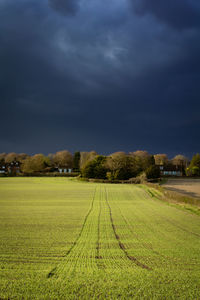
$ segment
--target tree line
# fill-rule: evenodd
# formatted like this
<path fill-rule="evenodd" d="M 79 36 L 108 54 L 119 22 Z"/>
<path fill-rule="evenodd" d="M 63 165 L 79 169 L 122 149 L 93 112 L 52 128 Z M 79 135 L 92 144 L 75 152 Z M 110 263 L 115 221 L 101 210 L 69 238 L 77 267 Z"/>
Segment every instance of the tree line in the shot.
<path fill-rule="evenodd" d="M 16 172 L 16 163 L 18 166 L 19 173 L 25 174 L 48 173 L 62 171 L 62 169 L 75 172 L 86 178 L 90 178 L 114 180 L 126 180 L 144 174 L 148 178 L 156 178 L 160 177 L 161 166 L 181 170 L 183 175 L 192 176 L 200 176 L 200 154 L 195 154 L 190 162 L 187 157 L 180 154 L 175 156 L 172 160 L 169 159 L 166 154 L 158 154 L 152 155 L 145 151 L 140 150 L 128 153 L 122 152 L 116 152 L 107 156 L 98 154 L 94 151 L 86 152 L 76 152 L 73 154 L 66 150 L 46 155 L 42 154 L 36 154 L 31 156 L 24 153 L 16 154 L 18 153 L 0 153 L 0 167 L 9 168 L 13 174 Z"/>

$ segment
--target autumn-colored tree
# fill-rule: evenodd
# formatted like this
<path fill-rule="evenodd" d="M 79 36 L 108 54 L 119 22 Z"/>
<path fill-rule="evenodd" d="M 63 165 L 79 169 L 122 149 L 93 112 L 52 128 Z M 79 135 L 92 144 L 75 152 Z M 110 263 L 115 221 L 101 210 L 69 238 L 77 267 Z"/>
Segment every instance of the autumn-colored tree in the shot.
<path fill-rule="evenodd" d="M 46 171 L 44 170 L 50 166 L 50 162 L 49 158 L 45 156 L 42 154 L 37 154 L 32 157 L 27 157 L 23 162 L 21 168 L 23 173 L 28 173 L 41 172 Z"/>
<path fill-rule="evenodd" d="M 94 151 L 89 151 L 91 152 L 80 152 L 80 169 L 82 169 L 88 162 L 93 160 L 98 154 Z"/>
<path fill-rule="evenodd" d="M 33 156 L 32 159 L 34 167 L 34 171 L 42 171 L 46 168 L 50 166 L 50 162 L 49 158 L 45 156 L 42 154 L 37 154 Z"/>
<path fill-rule="evenodd" d="M 163 165 L 168 163 L 168 158 L 166 154 L 158 154 L 154 155 L 154 157 L 156 166 L 157 165 Z"/>
<path fill-rule="evenodd" d="M 172 160 L 172 164 L 177 166 L 186 167 L 187 167 L 189 161 L 188 158 L 183 155 L 179 154 L 180 155 L 176 155 Z"/>
<path fill-rule="evenodd" d="M 135 166 L 139 172 L 145 171 L 146 169 L 152 165 L 155 165 L 155 161 L 153 156 L 148 153 L 147 151 L 139 150 L 138 151 L 132 152 L 130 152 L 131 157 L 135 158 L 134 159 Z"/>
<path fill-rule="evenodd" d="M 115 152 L 107 157 L 105 164 L 106 168 L 111 172 L 108 172 L 108 179 L 128 179 L 137 175 L 137 170 L 136 170 L 133 157 L 132 157 L 124 152 Z"/>
<path fill-rule="evenodd" d="M 116 152 L 108 156 L 107 161 L 108 162 L 106 162 L 109 169 L 114 172 L 119 169 L 120 169 L 124 167 L 126 162 L 126 158 L 127 156 L 125 152 Z"/>
<path fill-rule="evenodd" d="M 25 153 L 20 153 L 19 155 L 18 153 L 17 159 L 19 162 L 23 162 L 25 160 L 30 156 Z"/>
<path fill-rule="evenodd" d="M 18 154 L 17 154 L 13 152 L 9 153 L 8 153 L 5 158 L 5 162 L 8 163 L 10 163 L 18 160 Z"/>
<path fill-rule="evenodd" d="M 73 159 L 72 155 L 69 151 L 65 150 L 57 152 L 56 153 L 53 157 L 53 161 L 55 165 L 55 166 L 60 167 L 68 168 L 72 168 L 73 163 Z"/>
<path fill-rule="evenodd" d="M 144 150 L 138 150 L 134 152 L 130 152 L 130 155 L 140 157 L 142 159 L 148 158 L 150 156 L 148 152 Z"/>

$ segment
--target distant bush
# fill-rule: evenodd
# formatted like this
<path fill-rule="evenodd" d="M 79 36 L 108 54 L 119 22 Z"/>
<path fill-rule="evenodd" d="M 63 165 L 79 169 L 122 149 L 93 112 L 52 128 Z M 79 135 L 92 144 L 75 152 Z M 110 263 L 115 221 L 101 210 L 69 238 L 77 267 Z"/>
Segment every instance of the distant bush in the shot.
<path fill-rule="evenodd" d="M 106 175 L 107 179 L 112 180 L 127 180 L 135 176 L 141 172 L 138 168 L 137 164 L 135 164 L 135 160 L 132 156 L 128 155 L 124 152 L 115 152 L 106 158 L 105 165 L 107 169 L 107 173 Z"/>
<path fill-rule="evenodd" d="M 93 159 L 94 160 L 88 162 L 82 169 L 81 172 L 83 177 L 88 178 L 104 179 L 106 178 L 106 174 L 107 170 L 105 166 L 104 165 L 106 158 L 103 156 L 99 156 L 101 155 L 97 156 Z"/>
<path fill-rule="evenodd" d="M 189 176 L 200 176 L 200 168 L 196 166 L 193 166 L 186 169 L 186 175 Z"/>
<path fill-rule="evenodd" d="M 127 181 L 121 180 L 115 180 L 101 179 L 88 179 L 89 182 L 102 183 L 129 183 Z"/>
<path fill-rule="evenodd" d="M 81 181 L 88 182 L 89 182 L 89 179 L 88 178 L 80 177 L 78 175 L 77 179 Z"/>
<path fill-rule="evenodd" d="M 134 178 L 130 178 L 129 181 L 128 179 L 129 183 L 134 184 L 140 184 L 141 182 L 140 178 L 138 177 L 132 177 Z"/>
<path fill-rule="evenodd" d="M 192 160 L 189 166 L 186 170 L 186 175 L 189 176 L 200 176 L 200 155 L 198 152 L 197 154 L 193 156 Z"/>
<path fill-rule="evenodd" d="M 147 179 L 155 179 L 160 177 L 160 168 L 159 170 L 158 166 L 154 165 L 152 165 L 148 167 L 145 171 Z"/>
<path fill-rule="evenodd" d="M 48 170 L 44 170 L 49 167 L 50 167 L 50 159 L 42 154 L 37 154 L 32 157 L 29 157 L 24 160 L 21 166 L 21 169 L 24 174 L 26 174 L 39 173 L 43 171 L 45 172 Z"/>
<path fill-rule="evenodd" d="M 51 172 L 47 173 L 41 172 L 34 172 L 30 173 L 20 173 L 15 176 L 20 177 L 76 177 L 80 174 L 78 173 L 74 173 L 76 172 L 71 173 L 67 173 Z"/>

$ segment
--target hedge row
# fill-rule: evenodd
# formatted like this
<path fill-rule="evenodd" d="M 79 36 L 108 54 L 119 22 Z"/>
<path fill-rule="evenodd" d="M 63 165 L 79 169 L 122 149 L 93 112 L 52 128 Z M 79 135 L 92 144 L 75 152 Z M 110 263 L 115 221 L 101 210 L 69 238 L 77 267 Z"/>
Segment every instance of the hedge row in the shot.
<path fill-rule="evenodd" d="M 62 173 L 54 172 L 44 173 L 40 172 L 34 173 L 35 172 L 31 173 L 26 173 L 10 174 L 0 174 L 0 177 L 76 177 L 80 174 L 78 173 L 74 173 L 76 172 L 70 173 Z"/>

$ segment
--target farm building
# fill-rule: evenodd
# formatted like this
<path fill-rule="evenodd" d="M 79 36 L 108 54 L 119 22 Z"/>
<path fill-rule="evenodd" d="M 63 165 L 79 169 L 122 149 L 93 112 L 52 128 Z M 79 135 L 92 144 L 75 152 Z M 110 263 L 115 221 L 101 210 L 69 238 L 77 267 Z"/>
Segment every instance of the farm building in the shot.
<path fill-rule="evenodd" d="M 160 170 L 161 176 L 183 176 L 183 171 L 181 166 L 169 165 L 161 165 L 159 166 Z"/>
<path fill-rule="evenodd" d="M 20 165 L 21 163 L 17 161 L 14 161 L 12 162 L 8 164 L 7 163 L 6 169 L 7 167 L 7 172 L 10 173 L 20 173 Z"/>
<path fill-rule="evenodd" d="M 2 174 L 6 173 L 7 170 L 5 165 L 1 165 L 3 166 L 0 166 L 0 174 Z"/>
<path fill-rule="evenodd" d="M 72 171 L 72 169 L 64 168 L 58 168 L 59 173 L 71 173 Z"/>

